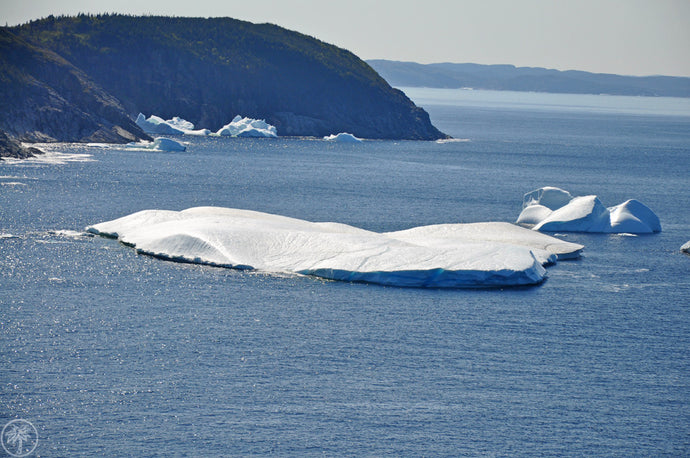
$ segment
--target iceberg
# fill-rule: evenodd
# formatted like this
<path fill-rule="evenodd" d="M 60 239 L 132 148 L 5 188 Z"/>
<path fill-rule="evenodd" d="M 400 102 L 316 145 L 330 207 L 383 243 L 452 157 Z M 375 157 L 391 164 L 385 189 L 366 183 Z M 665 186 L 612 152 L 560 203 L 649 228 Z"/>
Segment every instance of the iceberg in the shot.
<path fill-rule="evenodd" d="M 632 234 L 640 234 L 660 232 L 661 226 L 658 216 L 650 209 L 638 201 L 633 199 L 609 208 L 605 207 L 598 197 L 594 195 L 573 197 L 570 193 L 561 189 L 552 187 L 544 187 L 525 194 L 523 198 L 523 209 L 515 222 L 520 225 L 531 226 L 534 231 L 557 232 L 627 233 Z"/>
<path fill-rule="evenodd" d="M 195 125 L 190 122 L 179 117 L 173 117 L 172 119 L 164 121 L 169 125 L 184 132 L 185 131 L 194 131 Z"/>
<path fill-rule="evenodd" d="M 213 207 L 196 207 L 181 211 L 147 210 L 87 227 L 86 232 L 116 239 L 141 253 L 169 260 L 241 269 L 253 269 L 267 272 L 311 275 L 327 279 L 409 287 L 495 287 L 540 284 L 547 276 L 543 265 L 555 262 L 555 258 L 576 257 L 583 247 L 506 223 L 455 224 L 428 226 L 390 233 L 377 233 L 339 223 L 319 223 L 247 210 Z"/>
<path fill-rule="evenodd" d="M 152 149 L 160 151 L 171 151 L 169 152 L 178 151 L 185 151 L 186 147 L 180 143 L 174 140 L 163 137 L 156 137 L 152 145 Z"/>
<path fill-rule="evenodd" d="M 555 264 L 557 260 L 574 259 L 580 257 L 584 245 L 568 242 L 512 224 L 503 222 L 483 222 L 481 223 L 457 224 L 442 224 L 418 227 L 401 231 L 385 233 L 387 236 L 422 246 L 442 248 L 450 246 L 457 246 L 466 243 L 483 243 L 488 242 L 493 244 L 514 245 L 528 247 L 542 265 Z"/>
<path fill-rule="evenodd" d="M 170 124 L 158 116 L 153 115 L 148 118 L 140 112 L 135 122 L 145 133 L 150 134 L 173 135 L 180 135 L 184 134 L 184 131 Z"/>
<path fill-rule="evenodd" d="M 130 143 L 125 146 L 132 148 L 138 149 L 174 152 L 175 151 L 186 151 L 186 146 L 174 140 L 168 138 L 162 137 L 156 137 L 153 142 L 142 142 Z"/>
<path fill-rule="evenodd" d="M 152 115 L 148 119 L 140 112 L 135 122 L 144 132 L 149 134 L 172 135 L 188 135 L 207 136 L 211 134 L 210 129 L 204 129 L 194 130 L 194 124 L 179 117 L 174 117 L 168 120 L 164 120 L 158 116 Z"/>
<path fill-rule="evenodd" d="M 278 136 L 276 127 L 267 123 L 263 120 L 248 118 L 238 115 L 230 122 L 215 133 L 220 136 L 244 137 L 265 138 L 275 138 Z"/>
<path fill-rule="evenodd" d="M 680 251 L 687 254 L 690 254 L 690 240 L 683 245 L 681 246 Z"/>
<path fill-rule="evenodd" d="M 326 141 L 336 142 L 343 143 L 359 143 L 363 140 L 349 133 L 343 132 L 336 135 L 330 135 L 323 138 Z"/>

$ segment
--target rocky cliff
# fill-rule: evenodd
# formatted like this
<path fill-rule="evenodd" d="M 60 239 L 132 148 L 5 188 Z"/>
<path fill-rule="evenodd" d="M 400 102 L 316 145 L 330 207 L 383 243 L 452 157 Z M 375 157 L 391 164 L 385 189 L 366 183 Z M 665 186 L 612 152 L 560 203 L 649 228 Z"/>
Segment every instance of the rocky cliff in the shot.
<path fill-rule="evenodd" d="M 346 131 L 365 138 L 433 140 L 446 136 L 432 126 L 427 113 L 413 104 L 402 92 L 392 88 L 371 67 L 351 53 L 313 38 L 269 24 L 254 24 L 227 18 L 209 18 L 136 17 L 119 15 L 85 16 L 50 18 L 12 28 L 13 33 L 64 58 L 122 103 L 131 118 L 141 112 L 165 117 L 180 116 L 195 123 L 199 127 L 218 129 L 238 114 L 266 120 L 277 127 L 280 135 L 304 135 L 319 136 Z"/>
<path fill-rule="evenodd" d="M 102 89 L 81 71 L 53 52 L 31 44 L 13 34 L 5 28 L 0 29 L 0 129 L 10 138 L 2 144 L 5 154 L 17 155 L 16 148 L 7 145 L 17 145 L 16 140 L 33 142 L 40 141 L 66 141 L 81 142 L 90 141 L 113 142 L 125 142 L 148 138 L 131 120 L 118 101 Z"/>
<path fill-rule="evenodd" d="M 0 130 L 0 160 L 4 157 L 8 157 L 22 159 L 33 157 L 37 154 L 42 154 L 42 151 L 36 148 L 30 147 L 29 148 L 25 147 L 19 142 L 8 137 L 4 132 Z"/>

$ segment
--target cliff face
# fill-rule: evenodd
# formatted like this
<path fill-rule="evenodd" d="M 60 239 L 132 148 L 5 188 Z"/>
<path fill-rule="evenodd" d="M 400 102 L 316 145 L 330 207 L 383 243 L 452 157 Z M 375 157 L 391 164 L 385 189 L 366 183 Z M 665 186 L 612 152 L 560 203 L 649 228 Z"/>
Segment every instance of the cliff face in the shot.
<path fill-rule="evenodd" d="M 2 107 L 0 111 L 0 129 L 12 138 L 25 141 L 82 141 L 127 142 L 148 137 L 131 121 L 119 102 L 87 77 L 84 73 L 53 52 L 35 46 L 16 36 L 4 28 L 0 28 L 0 100 Z"/>
<path fill-rule="evenodd" d="M 130 17 L 118 15 L 48 18 L 11 29 L 28 41 L 53 51 L 87 74 L 99 85 L 119 100 L 132 118 L 140 112 L 165 117 L 180 116 L 195 123 L 199 127 L 218 129 L 238 114 L 265 119 L 276 126 L 280 135 L 308 135 L 319 136 L 346 131 L 365 138 L 411 139 L 438 139 L 446 136 L 432 126 L 427 113 L 413 104 L 403 93 L 390 87 L 371 67 L 348 51 L 326 44 L 316 39 L 269 24 L 258 25 L 227 18 L 211 18 Z"/>

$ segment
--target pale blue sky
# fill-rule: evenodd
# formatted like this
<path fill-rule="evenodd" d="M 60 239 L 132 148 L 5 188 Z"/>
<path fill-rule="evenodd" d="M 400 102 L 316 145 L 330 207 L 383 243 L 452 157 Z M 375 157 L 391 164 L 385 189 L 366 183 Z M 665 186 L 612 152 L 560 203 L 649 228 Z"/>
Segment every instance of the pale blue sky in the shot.
<path fill-rule="evenodd" d="M 439 0 L 352 0 L 344 1 L 316 0 L 188 0 L 182 3 L 171 0 L 135 0 L 111 1 L 89 0 L 0 0 L 0 21 L 13 25 L 53 14 L 65 14 L 109 12 L 187 16 L 227 16 L 254 22 L 269 22 L 310 35 L 352 51 L 363 59 L 380 58 L 421 62 L 471 62 L 488 64 L 505 63 L 517 65 L 636 75 L 660 74 L 690 76 L 690 0 Z"/>

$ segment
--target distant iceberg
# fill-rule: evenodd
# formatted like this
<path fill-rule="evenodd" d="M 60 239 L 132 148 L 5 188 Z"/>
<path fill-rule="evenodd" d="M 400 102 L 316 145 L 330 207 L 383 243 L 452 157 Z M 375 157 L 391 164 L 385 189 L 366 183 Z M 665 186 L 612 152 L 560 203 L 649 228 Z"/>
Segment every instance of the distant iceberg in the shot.
<path fill-rule="evenodd" d="M 237 115 L 231 122 L 219 130 L 215 133 L 220 136 L 244 137 L 265 138 L 275 138 L 278 136 L 276 127 L 267 123 L 263 120 L 248 118 Z"/>
<path fill-rule="evenodd" d="M 89 233 L 116 238 L 142 253 L 170 260 L 244 269 L 311 275 L 328 279 L 410 287 L 490 287 L 539 284 L 547 274 L 543 266 L 555 262 L 556 258 L 577 257 L 583 247 L 506 223 L 483 223 L 475 225 L 452 224 L 429 226 L 381 234 L 338 223 L 317 223 L 254 211 L 213 207 L 198 207 L 181 211 L 145 210 L 114 220 L 87 227 Z"/>
<path fill-rule="evenodd" d="M 686 254 L 690 254 L 690 240 L 683 245 L 681 246 L 680 251 L 686 253 Z"/>
<path fill-rule="evenodd" d="M 168 124 L 173 127 L 182 131 L 193 131 L 195 127 L 193 123 L 190 122 L 179 117 L 174 117 L 171 119 L 164 122 Z"/>
<path fill-rule="evenodd" d="M 263 120 L 248 118 L 238 115 L 229 123 L 214 133 L 208 129 L 201 129 L 195 130 L 194 124 L 179 117 L 174 117 L 168 120 L 164 120 L 157 116 L 153 115 L 148 118 L 140 112 L 135 122 L 145 133 L 156 135 L 189 135 L 206 136 L 210 135 L 240 137 L 269 138 L 275 138 L 278 136 L 276 127 L 267 123 Z"/>
<path fill-rule="evenodd" d="M 330 135 L 323 138 L 326 141 L 336 142 L 343 143 L 358 143 L 363 141 L 359 138 L 349 133 L 343 132 L 336 135 Z"/>
<path fill-rule="evenodd" d="M 170 135 L 191 135 L 206 136 L 211 134 L 211 130 L 205 129 L 195 130 L 194 124 L 179 117 L 174 117 L 168 120 L 164 120 L 157 116 L 153 115 L 147 118 L 140 112 L 135 122 L 144 132 L 149 134 Z"/>
<path fill-rule="evenodd" d="M 650 209 L 638 201 L 633 199 L 609 208 L 605 207 L 597 196 L 592 195 L 577 197 L 573 197 L 570 193 L 559 188 L 551 187 L 543 187 L 525 194 L 523 198 L 523 209 L 517 220 L 517 224 L 528 226 L 537 231 L 555 232 L 559 231 L 570 232 L 621 233 L 639 234 L 661 232 L 661 226 L 658 216 Z"/>
<path fill-rule="evenodd" d="M 153 142 L 142 142 L 130 143 L 126 146 L 130 148 L 141 149 L 147 149 L 159 151 L 166 151 L 170 152 L 181 151 L 186 151 L 186 146 L 174 140 L 168 138 L 162 137 L 156 137 Z"/>
<path fill-rule="evenodd" d="M 157 116 L 153 115 L 148 118 L 147 119 L 143 113 L 140 112 L 135 122 L 144 132 L 150 134 L 173 135 L 180 135 L 185 134 L 183 130 L 176 127 Z"/>
<path fill-rule="evenodd" d="M 180 143 L 174 140 L 162 137 L 155 138 L 153 143 L 152 148 L 153 149 L 161 151 L 168 151 L 172 152 L 177 151 L 186 151 L 186 147 Z"/>

